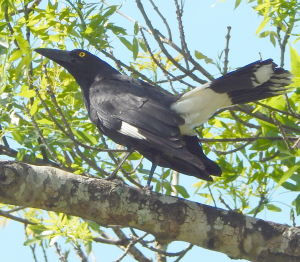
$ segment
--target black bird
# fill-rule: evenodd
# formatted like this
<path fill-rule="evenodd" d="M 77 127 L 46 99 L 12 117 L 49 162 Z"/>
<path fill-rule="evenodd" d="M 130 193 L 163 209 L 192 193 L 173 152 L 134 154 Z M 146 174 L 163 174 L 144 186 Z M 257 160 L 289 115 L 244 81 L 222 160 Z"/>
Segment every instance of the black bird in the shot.
<path fill-rule="evenodd" d="M 201 125 L 211 117 L 216 110 L 236 104 L 251 102 L 279 95 L 287 92 L 285 86 L 292 84 L 292 74 L 282 68 L 277 68 L 276 64 L 270 59 L 263 61 L 257 61 L 183 94 L 174 96 L 165 94 L 146 82 L 127 76 L 123 75 L 108 64 L 85 50 L 64 51 L 51 49 L 40 48 L 35 51 L 66 68 L 75 79 L 81 88 L 85 106 L 92 122 L 98 127 L 101 132 L 117 143 L 127 147 L 128 153 L 114 172 L 110 175 L 109 179 L 115 177 L 117 171 L 128 156 L 136 150 L 153 163 L 147 183 L 149 187 L 156 165 L 169 168 L 184 174 L 197 177 L 209 181 L 213 181 L 210 175 L 220 176 L 222 172 L 218 165 L 205 156 L 194 132 L 194 128 Z"/>

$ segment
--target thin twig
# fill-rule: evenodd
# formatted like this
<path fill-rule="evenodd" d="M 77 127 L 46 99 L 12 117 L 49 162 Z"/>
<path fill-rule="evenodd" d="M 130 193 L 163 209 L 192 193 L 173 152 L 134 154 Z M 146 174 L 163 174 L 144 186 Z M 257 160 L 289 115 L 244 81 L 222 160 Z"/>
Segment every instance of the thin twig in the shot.
<path fill-rule="evenodd" d="M 26 219 L 21 218 L 14 216 L 10 214 L 8 213 L 10 212 L 0 210 L 0 216 L 2 216 L 13 220 L 16 221 L 23 223 L 26 225 L 28 224 L 32 225 L 36 225 L 36 223 L 34 223 Z"/>
<path fill-rule="evenodd" d="M 284 141 L 289 151 L 290 151 L 294 150 L 292 149 L 286 136 L 286 134 L 281 123 L 278 121 L 274 112 L 271 112 L 271 114 L 273 118 L 274 122 L 278 127 L 280 131 Z"/>
<path fill-rule="evenodd" d="M 273 124 L 274 124 L 274 121 L 272 119 L 272 118 L 266 116 L 259 112 L 252 113 L 252 112 L 254 108 L 252 106 L 243 104 L 244 105 L 234 106 L 233 105 L 232 109 L 237 111 L 241 111 L 249 115 L 267 122 Z M 300 133 L 300 129 L 299 128 L 291 127 L 293 126 L 282 125 L 284 128 L 295 132 Z"/>
<path fill-rule="evenodd" d="M 229 25 L 227 28 L 227 35 L 225 36 L 226 40 L 226 44 L 224 52 L 224 64 L 223 75 L 227 74 L 228 70 L 228 64 L 229 60 L 228 62 L 229 47 L 230 33 L 231 28 Z"/>
<path fill-rule="evenodd" d="M 234 119 L 243 125 L 248 127 L 250 128 L 261 129 L 261 126 L 256 125 L 243 120 L 237 116 L 233 110 L 230 110 L 230 112 Z"/>
<path fill-rule="evenodd" d="M 160 48 L 167 58 L 180 70 L 194 80 L 199 83 L 203 84 L 207 81 L 202 80 L 188 70 L 181 66 L 169 53 L 164 46 L 158 33 L 159 31 L 153 28 L 152 24 L 148 17 L 147 16 L 143 6 L 140 0 L 136 0 L 137 5 L 146 22 L 147 25 L 151 31 L 154 37 Z M 205 76 L 212 80 L 213 79 L 210 74 L 209 74 L 205 71 L 206 73 L 200 72 L 203 74 L 205 74 Z M 197 64 L 193 66 L 199 66 L 198 62 Z M 181 54 L 183 55 L 183 53 L 181 50 Z"/>
<path fill-rule="evenodd" d="M 207 138 L 198 138 L 198 139 L 200 142 L 209 143 L 229 142 L 244 142 L 248 141 L 265 140 L 276 141 L 283 140 L 283 137 L 247 137 L 245 138 Z M 292 141 L 296 141 L 300 138 L 296 137 L 288 137 L 286 138 Z"/>
<path fill-rule="evenodd" d="M 114 61 L 117 69 L 119 72 L 122 72 L 122 74 L 125 74 L 124 70 L 122 68 L 119 63 L 116 62 L 118 61 Z M 114 54 L 112 50 L 109 45 L 107 47 L 109 53 L 113 58 L 114 56 Z M 104 40 L 108 43 L 108 40 L 106 35 L 102 37 L 104 38 Z"/>
<path fill-rule="evenodd" d="M 228 210 L 233 211 L 230 207 L 224 200 L 220 195 L 219 199 L 220 201 Z"/>
<path fill-rule="evenodd" d="M 96 237 L 98 238 L 93 238 L 93 241 L 100 243 L 107 244 L 116 245 L 127 246 L 131 239 L 110 239 L 102 238 Z"/>
<path fill-rule="evenodd" d="M 55 247 L 55 251 L 58 255 L 60 261 L 63 262 L 67 262 L 65 255 L 66 254 L 63 254 L 60 248 L 56 242 L 54 243 Z"/>
<path fill-rule="evenodd" d="M 147 39 L 146 39 L 142 29 L 140 29 L 141 34 L 151 58 L 153 60 L 166 76 L 169 75 L 173 78 L 175 78 L 175 76 L 165 69 L 160 60 L 156 59 L 154 55 L 151 50 L 149 45 Z M 188 86 L 192 86 L 191 85 L 180 79 L 178 79 L 179 82 L 184 84 Z M 173 88 L 172 91 L 176 93 L 176 92 Z"/>
<path fill-rule="evenodd" d="M 299 114 L 292 110 L 290 103 L 290 101 L 287 95 L 287 93 L 285 93 L 284 96 L 286 101 L 287 107 L 289 112 L 292 116 L 297 118 L 300 119 L 300 114 Z"/>
<path fill-rule="evenodd" d="M 154 86 L 152 87 L 155 88 L 167 94 L 171 94 L 169 92 L 157 85 L 156 84 L 156 83 L 152 81 L 144 75 L 139 72 L 136 70 L 125 64 L 107 52 L 101 49 L 96 49 L 117 63 L 125 68 L 129 71 L 138 76 L 142 79 L 146 81 L 150 84 Z"/>
<path fill-rule="evenodd" d="M 30 164 L 34 164 L 52 166 L 58 168 L 59 168 L 59 166 L 58 164 L 53 162 L 49 160 L 50 161 L 44 161 L 43 159 L 39 158 L 37 158 L 33 161 L 30 156 L 31 155 L 25 155 L 22 160 L 22 162 L 28 163 Z M 17 157 L 18 151 L 14 150 L 10 148 L 7 148 L 1 145 L 0 146 L 0 155 L 4 155 L 15 158 Z M 70 172 L 72 172 L 71 169 Z"/>
<path fill-rule="evenodd" d="M 284 61 L 285 49 L 287 43 L 290 36 L 291 31 L 291 27 L 287 25 L 287 27 L 283 41 L 280 35 L 281 28 L 279 27 L 277 27 L 277 37 L 281 52 L 281 56 L 280 61 L 281 59 L 280 66 L 281 67 L 285 66 L 284 65 Z"/>
<path fill-rule="evenodd" d="M 187 47 L 186 41 L 185 40 L 185 36 L 183 28 L 182 19 L 183 12 L 182 9 L 180 10 L 178 2 L 178 0 L 174 0 L 175 4 L 177 17 L 179 28 L 180 37 L 182 50 L 183 50 L 183 54 L 185 61 L 187 70 L 191 70 L 189 68 L 189 64 L 188 60 L 192 59 L 191 58 L 190 53 Z"/>
<path fill-rule="evenodd" d="M 294 117 L 298 119 L 300 119 L 300 114 L 299 114 L 292 112 L 291 113 L 291 108 L 290 110 L 289 105 L 288 108 L 290 112 L 288 112 L 272 107 L 267 105 L 260 102 L 253 102 L 256 104 L 269 109 L 272 111 L 275 111 L 280 113 L 286 115 Z M 286 101 L 288 102 L 288 98 Z M 286 104 L 288 105 L 288 103 Z"/>
<path fill-rule="evenodd" d="M 211 190 L 209 183 L 208 184 L 208 189 L 210 193 L 212 199 L 214 203 L 214 206 L 217 207 L 217 205 Z"/>
<path fill-rule="evenodd" d="M 27 72 L 28 74 L 27 76 L 28 80 L 29 90 L 32 90 L 33 88 L 33 70 L 32 61 L 31 61 Z M 40 146 L 40 150 L 44 160 L 46 161 L 49 160 L 47 153 L 44 146 Z M 24 16 L 27 23 L 29 20 L 28 5 L 27 2 L 24 6 Z M 30 31 L 30 27 L 26 26 L 26 39 L 30 45 L 30 37 L 31 33 Z M 29 102 L 31 106 L 32 106 L 34 102 L 34 98 L 33 97 L 29 99 Z M 38 144 L 41 145 L 43 144 L 41 138 L 38 138 Z"/>
<path fill-rule="evenodd" d="M 159 249 L 157 249 L 147 245 L 147 241 L 141 240 L 138 242 L 143 246 L 147 248 L 152 251 L 159 253 L 163 255 L 172 257 L 176 256 L 180 256 L 184 251 L 185 253 L 185 250 L 181 250 L 183 251 L 173 253 L 164 251 Z M 130 229 L 132 233 L 135 237 L 139 237 L 138 236 L 133 228 L 130 228 Z"/>
<path fill-rule="evenodd" d="M 8 6 L 4 7 L 5 19 L 11 35 L 12 37 L 14 34 L 14 30 L 10 23 L 8 12 L 8 7 L 6 7 Z M 21 49 L 19 47 L 19 45 L 16 39 L 14 39 L 14 44 L 15 44 L 17 49 Z"/>
<path fill-rule="evenodd" d="M 116 14 L 117 13 L 129 20 L 134 23 L 137 23 L 137 21 L 126 15 L 118 10 L 116 10 Z M 151 34 L 151 31 L 148 29 L 144 27 L 140 24 L 138 23 L 139 28 L 141 28 Z M 110 6 L 112 6 L 106 2 L 107 1 L 101 0 L 99 0 L 105 4 L 105 5 Z"/>
<path fill-rule="evenodd" d="M 120 262 L 127 254 L 132 246 L 134 245 L 148 235 L 150 233 L 145 233 L 145 234 L 138 238 L 131 240 L 133 241 L 129 243 L 124 252 L 121 256 L 121 257 L 114 261 L 116 262 Z"/>
<path fill-rule="evenodd" d="M 5 212 L 10 213 L 15 212 L 26 208 L 28 207 L 22 206 L 20 207 L 19 207 L 5 211 Z"/>
<path fill-rule="evenodd" d="M 32 252 L 34 261 L 37 262 L 39 261 L 37 260 L 35 252 L 36 244 L 33 245 L 30 245 L 30 248 Z"/>
<path fill-rule="evenodd" d="M 292 147 L 292 149 L 297 148 L 299 148 L 300 137 L 299 137 Z"/>
<path fill-rule="evenodd" d="M 133 184 L 140 188 L 142 188 L 142 185 L 141 185 L 135 181 L 135 180 L 131 178 L 129 174 L 121 167 L 120 170 L 122 173 L 128 180 L 129 181 Z M 116 166 L 117 165 L 118 167 L 119 161 L 119 160 L 115 158 L 115 156 L 111 153 L 113 152 L 108 152 L 109 157 L 112 159 Z M 100 133 L 100 137 L 102 142 L 104 146 L 104 147 L 108 147 L 105 140 L 102 133 L 101 135 Z"/>
<path fill-rule="evenodd" d="M 57 101 L 51 86 L 49 84 L 48 88 L 48 92 L 49 90 L 50 97 L 54 105 L 56 110 L 59 114 L 69 134 L 72 133 L 71 129 L 61 109 L 58 105 Z M 78 155 L 98 172 L 102 173 L 107 176 L 110 174 L 106 172 L 106 171 L 99 167 L 99 166 L 84 155 L 77 146 L 78 145 L 74 145 L 75 150 Z"/>
<path fill-rule="evenodd" d="M 173 86 L 173 84 L 169 75 L 170 74 L 167 74 L 164 70 L 163 73 L 165 77 L 166 77 L 172 91 L 176 96 L 178 93 Z M 162 65 L 162 60 L 160 55 L 158 55 L 159 61 Z M 188 86 L 190 86 L 189 84 Z"/>
<path fill-rule="evenodd" d="M 39 5 L 42 1 L 43 0 L 35 0 L 31 5 L 31 6 L 27 8 L 27 10 L 28 14 L 32 12 L 33 10 L 34 12 L 34 8 Z M 14 15 L 23 13 L 26 10 L 22 9 L 19 9 L 21 10 L 17 10 L 15 13 L 14 11 L 9 14 L 10 16 L 14 16 Z"/>
<path fill-rule="evenodd" d="M 161 80 L 154 82 L 157 84 L 161 84 L 166 83 L 170 81 L 172 81 L 172 82 L 181 80 L 186 77 L 187 77 L 187 74 L 185 74 L 181 75 L 172 77 L 172 79 L 168 80 Z M 192 85 L 184 82 L 181 82 L 189 86 L 194 87 L 196 87 Z M 197 69 L 195 68 L 194 67 L 191 71 L 193 72 L 193 71 Z"/>
<path fill-rule="evenodd" d="M 290 218 L 291 218 L 293 227 L 296 227 L 295 216 L 294 211 L 295 210 L 291 209 Z"/>
<path fill-rule="evenodd" d="M 56 155 L 51 149 L 48 143 L 44 137 L 34 118 L 30 113 L 26 106 L 24 104 L 23 107 L 26 113 L 29 117 L 30 118 L 34 128 L 37 132 L 38 133 L 41 140 L 44 145 L 54 160 L 59 166 L 60 168 L 65 169 L 65 167 L 62 162 L 58 159 Z"/>
<path fill-rule="evenodd" d="M 171 40 L 172 42 L 172 35 L 171 30 L 168 24 L 168 23 L 163 15 L 162 15 L 157 7 L 152 0 L 149 0 L 152 5 L 154 9 L 160 17 L 161 18 L 163 22 L 166 26 L 168 33 L 170 42 Z"/>
<path fill-rule="evenodd" d="M 266 162 L 271 160 L 278 156 L 280 152 L 278 151 L 276 151 L 272 156 L 264 158 L 262 156 L 262 152 L 260 152 L 259 157 L 259 162 Z"/>
<path fill-rule="evenodd" d="M 49 108 L 45 102 L 42 98 L 38 89 L 36 87 L 35 89 L 36 93 L 46 111 L 51 119 L 60 130 L 69 138 L 75 143 L 80 146 L 86 149 L 94 150 L 100 152 L 109 152 L 107 151 L 114 152 L 127 152 L 127 150 L 117 149 L 108 149 L 98 148 L 86 145 L 76 139 L 73 133 L 70 129 L 65 130 L 58 122 L 51 112 Z M 71 131 L 71 133 L 67 132 L 70 131 Z"/>
<path fill-rule="evenodd" d="M 206 144 L 210 149 L 218 155 L 224 155 L 233 153 L 239 151 L 243 149 L 247 146 L 253 142 L 251 141 L 249 141 L 243 145 L 240 146 L 232 150 L 226 151 L 219 151 L 210 146 L 211 145 Z M 261 133 L 261 130 L 259 133 L 253 138 L 258 138 Z"/>
<path fill-rule="evenodd" d="M 40 244 L 42 248 L 43 253 L 45 261 L 46 262 L 48 262 L 47 256 L 45 248 L 43 244 L 43 241 L 41 241 Z"/>
<path fill-rule="evenodd" d="M 191 250 L 194 245 L 193 244 L 189 244 L 185 249 L 181 251 L 181 253 L 176 260 L 173 261 L 175 262 L 179 262 L 185 255 L 189 250 Z"/>
<path fill-rule="evenodd" d="M 73 248 L 79 259 L 83 262 L 88 262 L 88 258 L 87 257 L 82 250 L 80 246 L 81 245 L 77 245 L 75 246 L 71 245 Z"/>
<path fill-rule="evenodd" d="M 136 248 L 136 246 L 131 246 L 130 250 L 129 248 L 129 253 L 132 257 L 138 261 L 143 262 L 153 262 L 151 261 L 153 260 L 149 259 L 142 254 L 141 251 Z M 123 239 L 128 239 L 121 229 L 119 229 L 121 228 L 116 226 L 112 228 L 114 232 L 119 238 L 125 240 Z M 120 247 L 124 250 L 125 250 L 123 246 L 118 246 Z"/>
<path fill-rule="evenodd" d="M 167 38 L 163 35 L 157 30 L 150 30 L 138 24 L 139 28 L 141 28 L 146 31 L 150 34 L 153 34 L 154 31 L 158 38 L 164 43 L 167 44 L 173 48 L 179 53 L 183 55 L 183 50 L 182 50 L 172 41 Z M 196 69 L 210 80 L 213 80 L 214 78 L 197 62 L 191 57 L 190 61 Z M 134 23 L 136 23 L 137 22 L 133 19 L 129 17 L 118 11 L 115 11 L 118 13 L 128 19 Z M 201 79 L 198 78 L 198 82 L 202 84 L 208 82 Z M 112 6 L 103 0 L 101 0 L 102 2 L 108 6 Z M 129 71 L 133 71 L 131 67 L 127 68 L 126 64 L 125 66 Z M 141 77 L 147 81 L 147 79 L 146 77 L 142 75 L 144 77 Z M 187 71 L 187 75 L 191 74 L 189 73 L 191 72 Z M 110 57 L 111 59 L 116 60 L 116 59 L 112 57 Z M 156 84 L 152 82 L 151 82 L 154 86 Z M 102 50 L 99 50 L 98 48 L 98 50 L 102 52 Z M 117 60 L 119 63 L 120 61 Z M 136 74 L 140 75 L 139 73 Z"/>
<path fill-rule="evenodd" d="M 140 160 L 139 161 L 135 167 L 129 172 L 125 172 L 128 174 L 132 174 L 135 173 L 137 169 L 142 162 L 144 158 L 144 156 L 141 156 Z"/>
<path fill-rule="evenodd" d="M 10 148 L 6 138 L 4 134 L 2 137 L 2 140 L 5 147 Z M 1 124 L 0 125 L 0 131 L 3 131 Z"/>
<path fill-rule="evenodd" d="M 265 200 L 265 193 L 264 193 L 260 195 L 262 196 L 261 197 L 258 205 L 253 215 L 253 217 L 257 217 L 256 216 L 260 211 L 261 206 L 264 204 Z"/>

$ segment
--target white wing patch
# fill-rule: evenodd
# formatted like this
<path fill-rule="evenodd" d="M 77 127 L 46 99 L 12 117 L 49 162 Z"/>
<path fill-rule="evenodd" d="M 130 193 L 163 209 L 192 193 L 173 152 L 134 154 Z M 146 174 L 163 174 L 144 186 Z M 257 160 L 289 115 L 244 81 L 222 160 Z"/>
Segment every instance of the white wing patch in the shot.
<path fill-rule="evenodd" d="M 230 106 L 232 105 L 231 100 L 227 94 L 227 93 L 220 94 L 215 92 L 211 89 L 209 89 L 210 83 L 206 83 L 205 85 L 200 86 L 189 92 L 183 95 L 179 100 L 172 104 L 171 109 L 177 113 L 185 119 L 185 124 L 180 127 L 181 134 L 188 135 L 195 135 L 194 128 L 199 126 L 206 122 L 218 109 Z"/>
<path fill-rule="evenodd" d="M 252 80 L 253 84 L 255 87 L 260 85 L 269 80 L 274 73 L 274 71 L 272 67 L 272 64 L 266 64 L 268 65 L 264 65 L 258 69 L 257 70 L 255 73 L 254 71 L 255 79 Z"/>
<path fill-rule="evenodd" d="M 146 139 L 146 137 L 140 134 L 138 128 L 135 127 L 127 123 L 122 121 L 121 129 L 117 131 L 123 134 L 134 138 L 141 139 Z"/>

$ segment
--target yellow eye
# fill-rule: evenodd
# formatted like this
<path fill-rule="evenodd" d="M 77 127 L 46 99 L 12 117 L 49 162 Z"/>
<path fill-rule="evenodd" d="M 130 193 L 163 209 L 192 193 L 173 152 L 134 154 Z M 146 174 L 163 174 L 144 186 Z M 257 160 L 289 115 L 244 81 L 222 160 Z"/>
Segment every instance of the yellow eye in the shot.
<path fill-rule="evenodd" d="M 83 57 L 87 54 L 84 52 L 80 52 L 79 55 L 81 57 Z"/>

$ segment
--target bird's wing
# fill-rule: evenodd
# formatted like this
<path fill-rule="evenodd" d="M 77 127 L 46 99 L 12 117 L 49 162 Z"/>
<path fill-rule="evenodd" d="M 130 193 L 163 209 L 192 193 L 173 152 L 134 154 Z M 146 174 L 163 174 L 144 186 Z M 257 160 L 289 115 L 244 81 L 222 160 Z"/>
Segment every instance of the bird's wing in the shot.
<path fill-rule="evenodd" d="M 103 79 L 94 83 L 90 89 L 90 100 L 91 106 L 97 111 L 97 116 L 103 125 L 110 130 L 113 130 L 130 137 L 141 140 L 149 140 L 157 146 L 163 145 L 178 148 L 182 147 L 183 143 L 180 137 L 179 125 L 183 124 L 184 120 L 172 110 L 163 104 L 153 99 L 150 94 L 139 86 L 127 81 L 123 81 L 112 79 Z"/>

